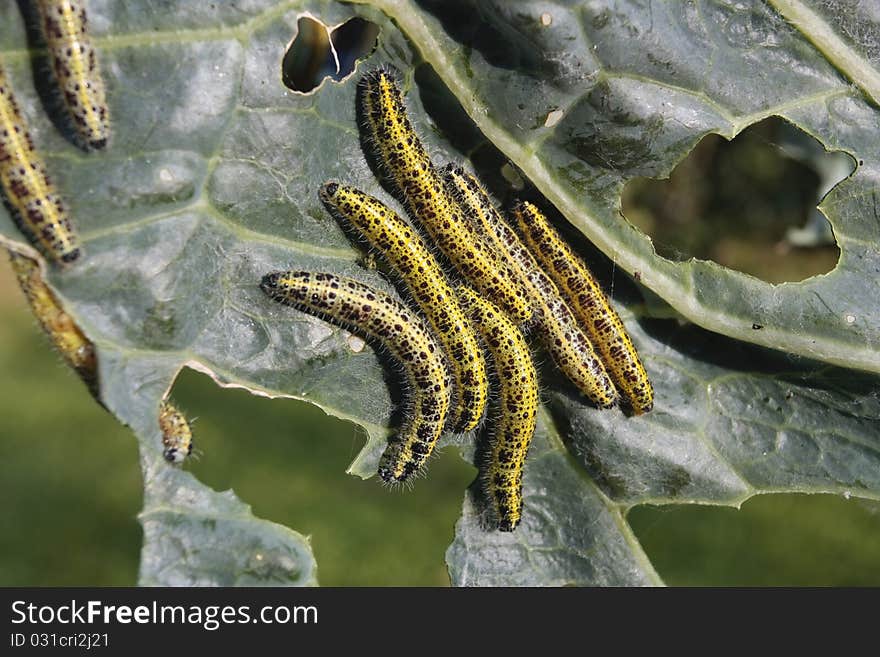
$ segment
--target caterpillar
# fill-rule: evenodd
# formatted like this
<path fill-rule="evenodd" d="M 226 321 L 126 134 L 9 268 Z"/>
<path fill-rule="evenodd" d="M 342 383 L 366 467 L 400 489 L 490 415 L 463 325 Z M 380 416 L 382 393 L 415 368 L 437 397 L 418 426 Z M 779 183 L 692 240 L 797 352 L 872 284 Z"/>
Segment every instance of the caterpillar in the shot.
<path fill-rule="evenodd" d="M 61 306 L 56 297 L 43 280 L 38 263 L 31 258 L 9 251 L 9 258 L 19 284 L 39 324 L 68 365 L 73 368 L 88 387 L 93 395 L 97 396 L 97 363 L 94 345 L 84 334 L 70 316 Z"/>
<path fill-rule="evenodd" d="M 263 277 L 260 288 L 273 300 L 335 323 L 379 342 L 403 368 L 408 395 L 406 421 L 389 443 L 380 461 L 378 475 L 386 482 L 403 482 L 420 469 L 431 453 L 446 424 L 451 398 L 451 376 L 442 351 L 426 323 L 418 315 L 390 296 L 355 280 L 330 274 L 302 271 L 271 272 Z"/>
<path fill-rule="evenodd" d="M 168 400 L 162 400 L 160 403 L 158 421 L 163 443 L 163 456 L 168 463 L 180 464 L 193 452 L 193 438 L 191 428 L 184 414 L 173 404 Z"/>
<path fill-rule="evenodd" d="M 46 256 L 61 265 L 73 263 L 80 257 L 81 252 L 78 235 L 74 231 L 67 208 L 49 178 L 43 161 L 36 151 L 25 121 L 20 111 L 3 65 L 0 60 L 0 182 L 13 218 L 28 238 L 43 251 Z"/>
<path fill-rule="evenodd" d="M 571 249 L 536 206 L 528 202 L 520 202 L 513 211 L 520 232 L 529 248 L 544 265 L 565 296 L 601 355 L 612 379 L 636 415 L 648 412 L 653 408 L 654 394 L 651 382 L 625 327 L 585 263 Z"/>
<path fill-rule="evenodd" d="M 500 256 L 507 259 L 511 268 L 519 277 L 522 285 L 527 289 L 535 309 L 535 320 L 538 335 L 558 367 L 575 386 L 598 406 L 604 408 L 612 406 L 618 400 L 618 394 L 602 362 L 589 339 L 583 332 L 556 285 L 542 270 L 533 256 L 500 214 L 479 182 L 459 166 L 449 165 L 440 171 L 445 183 L 481 233 L 491 240 Z"/>
<path fill-rule="evenodd" d="M 517 322 L 525 322 L 532 316 L 529 300 L 513 274 L 504 264 L 498 261 L 490 245 L 478 235 L 446 190 L 407 115 L 396 73 L 393 69 L 380 68 L 363 75 L 358 84 L 358 111 L 361 116 L 364 141 L 375 148 L 379 159 L 402 197 L 408 212 L 423 227 L 461 275 L 481 292 L 493 300 Z"/>
<path fill-rule="evenodd" d="M 416 231 L 393 211 L 378 200 L 352 187 L 329 181 L 321 187 L 319 196 L 332 215 L 345 225 L 353 228 L 381 253 L 402 279 L 439 340 L 447 357 L 454 380 L 455 399 L 449 425 L 454 432 L 464 432 L 477 428 L 487 403 L 488 389 L 485 360 L 474 333 L 437 261 Z"/>
<path fill-rule="evenodd" d="M 520 521 L 523 507 L 522 480 L 525 461 L 536 426 L 538 399 L 538 384 L 537 375 L 528 346 L 521 332 L 499 309 L 467 287 L 461 285 L 456 290 L 462 306 L 469 314 L 491 354 L 496 378 L 499 386 L 498 412 L 493 429 L 486 463 L 480 467 L 484 493 L 491 502 L 499 530 L 507 532 L 515 530 Z"/>
<path fill-rule="evenodd" d="M 86 148 L 101 149 L 105 147 L 110 136 L 109 115 L 106 100 L 105 88 L 96 53 L 89 34 L 87 15 L 84 0 L 38 0 L 37 4 L 53 70 L 61 91 L 61 95 L 73 125 Z"/>

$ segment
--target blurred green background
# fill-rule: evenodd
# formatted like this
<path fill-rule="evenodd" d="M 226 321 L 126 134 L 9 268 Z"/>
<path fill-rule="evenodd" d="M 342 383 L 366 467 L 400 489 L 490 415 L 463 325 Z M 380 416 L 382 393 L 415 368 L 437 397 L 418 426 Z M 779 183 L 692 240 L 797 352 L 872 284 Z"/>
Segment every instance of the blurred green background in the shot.
<path fill-rule="evenodd" d="M 174 388 L 174 398 L 195 422 L 196 445 L 203 455 L 187 466 L 204 482 L 218 489 L 233 488 L 258 514 L 311 536 L 323 585 L 448 585 L 443 559 L 465 490 L 475 473 L 451 448 L 443 451 L 412 490 L 388 491 L 374 480 L 362 481 L 343 473 L 365 439 L 357 426 L 330 418 L 308 404 L 254 397 L 243 391 L 219 389 L 205 376 L 186 371 Z M 134 437 L 92 401 L 85 388 L 50 349 L 32 318 L 4 257 L 0 257 L 0 488 L 0 585 L 132 585 L 136 580 L 141 534 L 136 518 L 140 505 L 140 478 Z M 660 252 L 667 257 L 708 257 L 772 281 L 795 280 L 833 268 L 838 253 L 821 221 L 792 237 L 791 231 L 810 224 L 810 214 L 830 177 L 849 175 L 839 157 L 831 166 L 823 153 L 780 121 L 769 121 L 749 130 L 731 144 L 710 136 L 677 168 L 670 181 L 635 181 L 623 196 L 626 216 L 653 236 Z M 670 585 L 880 585 L 880 504 L 828 496 L 776 495 L 751 499 L 740 509 L 688 506 L 635 508 L 628 517 L 658 571 Z"/>

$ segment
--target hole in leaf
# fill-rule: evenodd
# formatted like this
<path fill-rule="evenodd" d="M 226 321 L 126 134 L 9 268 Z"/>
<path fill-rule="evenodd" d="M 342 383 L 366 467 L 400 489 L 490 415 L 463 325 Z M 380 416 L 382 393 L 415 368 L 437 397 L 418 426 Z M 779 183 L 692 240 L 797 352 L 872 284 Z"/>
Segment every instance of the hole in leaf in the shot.
<path fill-rule="evenodd" d="M 370 55 L 375 48 L 379 30 L 376 24 L 360 18 L 352 18 L 329 31 L 325 24 L 309 16 L 303 16 L 298 19 L 297 33 L 285 52 L 282 62 L 282 80 L 287 87 L 296 92 L 305 93 L 311 92 L 327 78 L 338 82 L 353 72 L 358 61 Z"/>
<path fill-rule="evenodd" d="M 875 566 L 880 556 L 880 544 L 877 540 L 880 506 L 877 502 L 829 495 L 776 494 L 756 496 L 745 503 L 741 509 L 693 505 L 659 507 L 644 505 L 633 508 L 627 517 L 638 539 L 665 582 L 673 586 L 876 586 L 880 583 L 880 572 Z"/>
<path fill-rule="evenodd" d="M 173 387 L 172 398 L 193 422 L 194 444 L 201 456 L 183 466 L 203 482 L 218 490 L 233 489 L 241 499 L 252 505 L 255 514 L 309 535 L 319 566 L 319 578 L 323 585 L 353 586 L 408 585 L 435 586 L 449 584 L 443 554 L 453 537 L 452 528 L 461 511 L 461 497 L 474 475 L 474 469 L 463 462 L 452 447 L 442 448 L 429 464 L 429 476 L 419 479 L 410 491 L 396 492 L 380 484 L 376 476 L 365 481 L 344 472 L 365 441 L 365 431 L 350 422 L 329 416 L 307 402 L 259 397 L 238 389 L 222 389 L 203 374 L 185 368 Z M 358 352 L 352 344 L 352 353 L 364 358 L 369 346 Z"/>
<path fill-rule="evenodd" d="M 713 261 L 773 283 L 796 281 L 832 271 L 840 255 L 829 222 L 816 206 L 830 190 L 855 170 L 853 157 L 839 151 L 829 152 L 813 137 L 778 117 L 771 117 L 747 128 L 730 142 L 717 135 L 707 135 L 665 180 L 639 178 L 631 181 L 625 187 L 622 200 L 623 211 L 628 220 L 652 237 L 658 255 L 682 262 L 692 257 Z"/>
<path fill-rule="evenodd" d="M 376 47 L 376 43 L 379 32 L 379 28 L 376 24 L 357 17 L 349 20 L 331 31 L 330 36 L 333 46 L 336 51 L 339 63 L 339 70 L 335 75 L 331 76 L 336 82 L 353 73 L 357 61 L 364 59 L 370 55 Z"/>
<path fill-rule="evenodd" d="M 294 91 L 307 92 L 312 90 L 326 77 L 336 72 L 337 67 L 330 44 L 330 38 L 325 25 L 309 17 L 299 17 L 297 34 L 286 51 L 282 63 L 282 78 L 285 85 Z"/>

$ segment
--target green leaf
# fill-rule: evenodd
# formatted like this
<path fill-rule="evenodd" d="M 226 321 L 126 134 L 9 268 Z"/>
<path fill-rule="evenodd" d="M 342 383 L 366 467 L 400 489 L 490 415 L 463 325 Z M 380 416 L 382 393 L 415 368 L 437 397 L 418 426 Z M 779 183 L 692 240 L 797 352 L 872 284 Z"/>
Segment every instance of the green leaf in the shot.
<path fill-rule="evenodd" d="M 481 586 L 656 585 L 662 583 L 628 526 L 622 513 L 573 461 L 546 417 L 541 417 L 529 455 L 529 466 L 524 487 L 527 510 L 524 521 L 514 533 L 487 532 L 482 525 L 481 518 L 484 514 L 470 496 L 466 499 L 462 517 L 456 525 L 456 538 L 446 553 L 452 582 L 460 586 Z"/>
<path fill-rule="evenodd" d="M 513 192 L 499 171 L 508 162 L 569 222 L 599 250 L 574 240 L 607 283 L 657 388 L 656 409 L 642 418 L 592 408 L 541 359 L 546 403 L 525 476 L 525 521 L 512 536 L 486 531 L 469 493 L 447 557 L 453 584 L 660 584 L 624 518 L 631 505 L 647 502 L 738 505 L 753 494 L 780 491 L 827 492 L 880 499 L 880 425 L 877 273 L 880 269 L 875 198 L 878 164 L 876 57 L 838 16 L 804 2 L 687 3 L 388 0 L 349 4 L 326 2 L 172 3 L 160 13 L 141 1 L 95 5 L 93 20 L 108 88 L 115 135 L 107 153 L 84 156 L 59 136 L 35 95 L 21 21 L 15 7 L 0 7 L 0 42 L 22 104 L 83 235 L 87 257 L 67 273 L 54 272 L 50 280 L 99 350 L 103 401 L 139 438 L 145 483 L 143 583 L 313 583 L 314 566 L 304 538 L 253 517 L 243 504 L 162 463 L 155 407 L 183 366 L 207 372 L 221 385 L 245 387 L 257 394 L 306 400 L 365 427 L 369 440 L 349 471 L 372 476 L 388 432 L 393 407 L 382 360 L 343 331 L 268 301 L 257 287 L 263 273 L 282 268 L 328 270 L 393 290 L 377 271 L 361 267 L 359 254 L 319 203 L 316 189 L 328 178 L 342 179 L 394 204 L 366 164 L 358 138 L 354 101 L 355 76 L 301 96 L 281 84 L 281 60 L 303 11 L 333 26 L 356 14 L 380 26 L 378 48 L 359 69 L 387 62 L 402 70 L 414 123 L 438 161 L 468 160 L 500 196 Z M 859 162 L 854 174 L 825 197 L 821 207 L 832 223 L 842 258 L 833 272 L 794 284 L 772 285 L 706 261 L 671 262 L 656 255 L 650 240 L 619 215 L 621 188 L 633 176 L 665 176 L 707 132 L 730 136 L 772 114 L 782 117 Z M 823 20 L 788 23 L 779 12 L 810 7 Z M 4 213 L 0 233 L 6 244 L 23 240 Z"/>

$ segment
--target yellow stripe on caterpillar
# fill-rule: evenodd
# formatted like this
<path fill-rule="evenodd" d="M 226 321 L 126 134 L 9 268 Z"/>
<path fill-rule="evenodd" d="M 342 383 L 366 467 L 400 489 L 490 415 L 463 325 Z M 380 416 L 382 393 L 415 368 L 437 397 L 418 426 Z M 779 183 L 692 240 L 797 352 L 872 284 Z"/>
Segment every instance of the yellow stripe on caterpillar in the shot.
<path fill-rule="evenodd" d="M 521 202 L 514 210 L 520 232 L 530 249 L 544 265 L 561 290 L 601 356 L 612 379 L 636 415 L 648 412 L 653 408 L 654 398 L 653 388 L 636 350 L 621 320 L 587 266 L 572 250 L 537 208 L 529 202 Z"/>
<path fill-rule="evenodd" d="M 379 475 L 385 482 L 403 482 L 420 469 L 432 452 L 446 424 L 451 395 L 451 376 L 441 349 L 424 320 L 397 300 L 358 281 L 328 273 L 318 273 L 303 271 L 272 272 L 263 277 L 260 288 L 273 300 L 338 324 L 380 343 L 404 369 L 407 398 L 407 419 L 396 435 L 391 438 L 379 464 Z"/>
<path fill-rule="evenodd" d="M 35 260 L 9 250 L 10 261 L 20 286 L 25 295 L 34 315 L 54 346 L 65 360 L 78 374 L 96 398 L 98 394 L 97 383 L 97 366 L 96 355 L 93 343 L 88 339 L 66 311 L 61 306 L 56 297 L 43 280 L 39 265 Z"/>
<path fill-rule="evenodd" d="M 466 280 L 491 299 L 517 322 L 527 321 L 531 315 L 530 302 L 507 267 L 498 261 L 491 246 L 479 236 L 445 188 L 407 115 L 396 74 L 391 69 L 379 68 L 364 75 L 358 84 L 358 108 L 366 142 L 375 148 L 377 157 L 400 193 L 408 212 L 430 235 L 438 247 Z"/>
<path fill-rule="evenodd" d="M 445 183 L 481 233 L 491 240 L 500 257 L 504 258 L 516 273 L 533 302 L 538 336 L 559 368 L 578 389 L 602 409 L 616 404 L 618 394 L 601 360 L 587 336 L 580 329 L 577 321 L 553 281 L 544 273 L 535 259 L 497 210 L 486 192 L 477 180 L 460 167 L 449 165 L 442 170 Z"/>
<path fill-rule="evenodd" d="M 61 265 L 73 263 L 80 257 L 79 239 L 72 226 L 68 210 L 48 176 L 44 162 L 36 151 L 25 121 L 20 111 L 3 65 L 0 60 L 0 179 L 7 204 L 14 219 L 24 234 L 49 258 Z"/>
<path fill-rule="evenodd" d="M 89 32 L 85 0 L 38 0 L 37 5 L 54 73 L 65 105 L 73 125 L 86 148 L 99 149 L 105 148 L 110 135 L 109 116 L 103 79 Z"/>
<path fill-rule="evenodd" d="M 352 187 L 329 181 L 320 189 L 320 197 L 330 212 L 341 222 L 367 240 L 372 247 L 379 251 L 403 281 L 442 345 L 453 375 L 455 400 L 450 418 L 450 430 L 457 432 L 469 431 L 477 427 L 483 415 L 487 403 L 488 389 L 485 360 L 474 333 L 452 290 L 440 266 L 418 233 L 392 210 L 378 200 Z"/>
<path fill-rule="evenodd" d="M 487 461 L 479 465 L 485 494 L 492 504 L 499 531 L 513 531 L 521 521 L 523 503 L 522 492 L 522 479 L 526 457 L 535 431 L 538 403 L 538 379 L 528 346 L 521 332 L 499 309 L 466 286 L 459 286 L 456 290 L 462 306 L 468 313 L 490 352 L 499 390 L 498 408 L 491 434 Z"/>
<path fill-rule="evenodd" d="M 190 425 L 183 413 L 170 400 L 162 400 L 160 403 L 158 421 L 163 443 L 163 456 L 168 463 L 181 464 L 193 451 L 193 438 Z"/>

